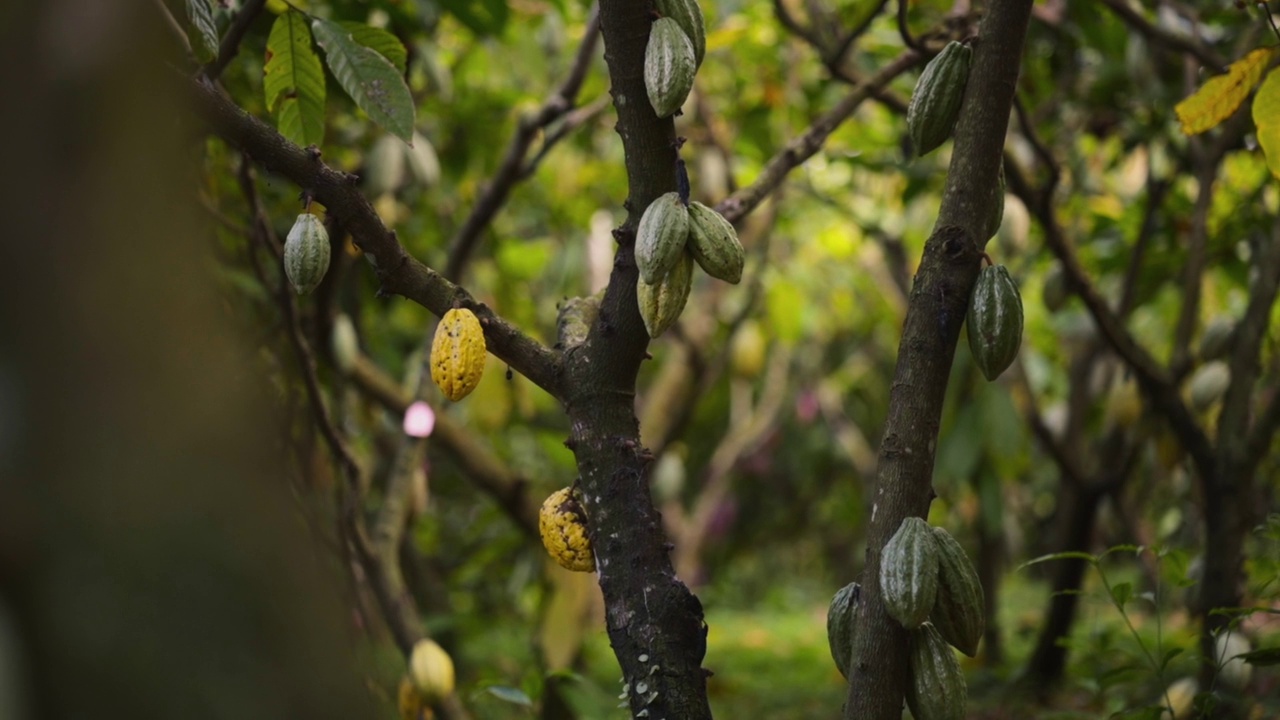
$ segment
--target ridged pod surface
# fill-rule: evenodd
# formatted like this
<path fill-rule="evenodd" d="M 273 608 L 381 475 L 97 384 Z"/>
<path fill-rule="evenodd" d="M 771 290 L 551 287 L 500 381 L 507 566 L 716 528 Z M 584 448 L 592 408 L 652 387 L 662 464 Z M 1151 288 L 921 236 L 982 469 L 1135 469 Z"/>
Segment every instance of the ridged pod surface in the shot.
<path fill-rule="evenodd" d="M 1023 321 L 1023 307 L 1017 286 L 1004 266 L 995 265 L 983 268 L 973 290 L 966 318 L 968 344 L 975 363 L 990 382 L 1000 375 L 1016 358 L 1021 344 Z"/>
<path fill-rule="evenodd" d="M 455 669 L 452 659 L 444 649 L 432 640 L 423 638 L 415 644 L 412 650 L 409 663 L 409 674 L 414 686 L 427 705 L 434 705 L 453 693 L 455 685 Z"/>
<path fill-rule="evenodd" d="M 656 284 L 650 284 L 641 279 L 637 282 L 637 299 L 641 315 L 648 333 L 653 338 L 658 337 L 678 319 L 689 297 L 692 281 L 692 272 L 694 261 L 690 253 L 683 252 L 680 259 L 672 270 Z"/>
<path fill-rule="evenodd" d="M 660 117 L 668 117 L 680 109 L 692 88 L 696 67 L 696 60 L 693 45 L 685 32 L 673 18 L 663 17 L 652 23 L 645 53 L 644 78 L 648 97 L 655 113 Z"/>
<path fill-rule="evenodd" d="M 695 67 L 700 66 L 705 54 L 706 44 L 705 20 L 699 4 L 694 0 L 657 0 L 656 5 L 659 13 L 676 21 L 685 33 L 693 47 L 695 59 Z"/>
<path fill-rule="evenodd" d="M 677 192 L 668 192 L 655 199 L 643 213 L 637 228 L 635 248 L 635 258 L 643 282 L 653 284 L 672 270 L 684 253 L 690 230 L 690 212 Z"/>
<path fill-rule="evenodd" d="M 712 277 L 734 284 L 740 282 L 745 262 L 744 250 L 732 225 L 726 219 L 713 209 L 695 201 L 689 204 L 688 212 L 690 223 L 688 239 L 688 247 L 699 266 Z"/>
<path fill-rule="evenodd" d="M 952 41 L 926 65 L 914 89 L 908 106 L 907 119 L 908 128 L 916 155 L 922 156 L 937 148 L 951 136 L 963 98 L 971 61 L 971 49 L 963 43 Z"/>
<path fill-rule="evenodd" d="M 307 212 L 299 215 L 287 236 L 284 248 L 284 261 L 286 274 L 292 286 L 299 295 L 306 294 L 315 289 L 323 279 L 330 261 L 330 245 L 328 236 L 321 219 Z"/>
<path fill-rule="evenodd" d="M 927 623 L 911 633 L 909 658 L 910 678 L 906 695 L 907 704 L 915 720 L 964 720 L 967 697 L 967 687 L 963 673 L 951 648 L 931 624 Z"/>
<path fill-rule="evenodd" d="M 482 327 L 474 313 L 467 308 L 456 308 L 448 311 L 440 320 L 433 339 L 430 358 L 431 377 L 446 397 L 455 402 L 464 398 L 478 386 L 484 370 L 486 359 L 486 346 Z"/>
<path fill-rule="evenodd" d="M 970 657 L 974 657 L 985 628 L 985 597 L 981 583 L 971 562 L 958 542 L 943 528 L 934 526 L 933 531 L 938 547 L 938 588 L 934 607 L 930 615 L 930 621 L 944 640 Z"/>
<path fill-rule="evenodd" d="M 882 599 L 889 614 L 908 630 L 918 628 L 928 617 L 936 601 L 938 569 L 938 555 L 937 544 L 929 525 L 921 518 L 908 516 L 882 550 L 879 579 Z"/>
<path fill-rule="evenodd" d="M 827 616 L 827 632 L 830 651 L 837 667 L 844 677 L 848 678 L 848 668 L 851 657 L 854 621 L 859 600 L 860 586 L 857 582 L 846 585 L 836 593 L 830 604 Z"/>
<path fill-rule="evenodd" d="M 542 541 L 548 553 L 560 566 L 572 571 L 591 572 L 595 570 L 595 562 L 586 522 L 587 518 L 572 488 L 566 487 L 553 493 L 544 501 L 539 514 L 539 528 Z"/>

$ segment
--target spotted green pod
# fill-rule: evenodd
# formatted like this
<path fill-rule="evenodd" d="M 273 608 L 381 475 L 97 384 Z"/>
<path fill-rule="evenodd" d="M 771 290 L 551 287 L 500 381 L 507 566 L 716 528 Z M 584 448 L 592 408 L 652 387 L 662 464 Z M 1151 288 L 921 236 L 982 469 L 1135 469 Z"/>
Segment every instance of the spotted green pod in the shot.
<path fill-rule="evenodd" d="M 943 639 L 970 657 L 974 657 L 985 629 L 985 596 L 980 580 L 971 562 L 958 542 L 943 527 L 933 527 L 932 531 L 938 546 L 938 587 L 935 603 L 929 619 Z"/>
<path fill-rule="evenodd" d="M 658 337 L 678 319 L 688 299 L 692 283 L 692 269 L 695 262 L 689 252 L 683 252 L 674 268 L 655 284 L 650 284 L 641 279 L 637 283 L 637 299 L 641 315 L 648 334 L 653 338 Z"/>
<path fill-rule="evenodd" d="M 688 243 L 689 249 L 699 266 L 712 277 L 733 284 L 740 282 L 745 262 L 744 250 L 732 225 L 726 219 L 713 209 L 695 201 L 689 204 L 688 212 L 690 220 Z"/>
<path fill-rule="evenodd" d="M 938 563 L 937 543 L 929 526 L 922 518 L 907 517 L 882 550 L 879 577 L 882 599 L 889 615 L 909 630 L 919 627 L 928 617 L 934 605 L 937 591 Z"/>
<path fill-rule="evenodd" d="M 299 295 L 310 293 L 321 283 L 329 265 L 331 248 L 328 236 L 322 221 L 317 217 L 309 213 L 299 215 L 287 236 L 284 248 L 284 262 L 286 274 L 292 286 Z"/>
<path fill-rule="evenodd" d="M 652 202 L 643 214 L 637 228 L 635 251 L 635 258 L 641 278 L 645 283 L 654 284 L 672 270 L 684 253 L 689 235 L 690 213 L 677 192 L 669 192 L 660 196 Z"/>
<path fill-rule="evenodd" d="M 966 317 L 967 339 L 972 356 L 985 377 L 991 382 L 1011 365 L 1020 350 L 1023 324 L 1023 309 L 1020 294 L 1016 284 L 1004 266 L 995 265 L 983 268 L 973 290 Z"/>
<path fill-rule="evenodd" d="M 657 0 L 656 5 L 658 11 L 662 16 L 671 18 L 677 22 L 690 41 L 694 51 L 695 67 L 700 66 L 705 55 L 706 45 L 706 38 L 705 21 L 701 8 L 696 0 Z"/>
<path fill-rule="evenodd" d="M 916 155 L 922 156 L 937 148 L 950 137 L 954 128 L 967 84 L 972 52 L 968 45 L 953 40 L 926 65 L 914 89 L 908 106 L 907 123 L 909 132 Z"/>
<path fill-rule="evenodd" d="M 671 17 L 661 17 L 652 24 L 646 48 L 644 66 L 644 78 L 648 97 L 655 114 L 664 118 L 676 113 L 684 103 L 692 87 L 696 68 L 695 52 L 691 41 L 677 22 Z"/>

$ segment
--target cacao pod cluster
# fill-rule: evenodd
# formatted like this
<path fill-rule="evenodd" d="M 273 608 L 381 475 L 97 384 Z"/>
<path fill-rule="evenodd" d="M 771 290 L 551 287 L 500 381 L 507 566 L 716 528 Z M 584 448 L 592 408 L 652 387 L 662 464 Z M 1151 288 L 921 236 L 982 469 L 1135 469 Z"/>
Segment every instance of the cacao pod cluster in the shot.
<path fill-rule="evenodd" d="M 652 25 L 645 52 L 644 75 L 647 94 L 651 105 L 658 116 L 664 118 L 675 114 L 682 106 L 692 88 L 694 77 L 705 53 L 706 39 L 704 16 L 696 0 L 657 0 L 656 7 L 660 16 Z"/>
<path fill-rule="evenodd" d="M 635 256 L 640 276 L 637 288 L 637 300 L 648 334 L 656 338 L 672 325 L 682 312 L 692 286 L 692 271 L 695 263 L 712 277 L 734 284 L 740 282 L 745 260 L 744 250 L 732 225 L 715 210 L 695 201 L 686 205 L 678 192 L 669 192 L 656 199 L 644 212 L 637 228 Z"/>
<path fill-rule="evenodd" d="M 969 46 L 960 42 L 952 41 L 926 65 L 914 89 L 908 106 L 907 123 L 914 151 L 917 156 L 923 156 L 940 146 L 951 136 L 959 113 L 968 79 L 972 52 Z"/>
<path fill-rule="evenodd" d="M 450 309 L 441 319 L 433 338 L 430 357 L 430 370 L 432 379 L 448 399 L 455 402 L 460 401 L 476 388 L 483 374 L 486 361 L 486 346 L 482 327 L 474 312 L 465 308 Z"/>
<path fill-rule="evenodd" d="M 958 542 L 943 528 L 930 526 L 923 519 L 911 517 L 904 520 L 882 551 L 879 579 L 882 599 L 889 615 L 911 632 L 910 663 L 911 678 L 906 699 L 913 716 L 919 720 L 960 720 L 964 717 L 967 689 L 962 671 L 951 649 L 955 648 L 971 657 L 975 655 L 985 627 L 985 601 L 982 586 L 975 570 Z M 841 671 L 846 671 L 853 634 L 849 632 L 840 651 L 845 659 Z M 829 617 L 828 626 L 833 655 L 841 664 Z M 853 610 L 847 611 L 852 625 L 856 609 L 856 598 Z"/>
<path fill-rule="evenodd" d="M 1018 354 L 1021 345 L 1023 322 L 1023 308 L 1019 288 L 1004 266 L 994 265 L 983 268 L 973 289 L 966 316 L 967 340 L 973 359 L 988 381 L 992 381 L 1011 365 Z"/>
<path fill-rule="evenodd" d="M 539 514 L 539 530 L 544 547 L 548 553 L 560 566 L 572 571 L 583 572 L 593 572 L 596 567 L 594 555 L 588 531 L 586 514 L 580 502 L 578 491 L 572 487 L 566 487 L 550 495 L 541 506 Z"/>

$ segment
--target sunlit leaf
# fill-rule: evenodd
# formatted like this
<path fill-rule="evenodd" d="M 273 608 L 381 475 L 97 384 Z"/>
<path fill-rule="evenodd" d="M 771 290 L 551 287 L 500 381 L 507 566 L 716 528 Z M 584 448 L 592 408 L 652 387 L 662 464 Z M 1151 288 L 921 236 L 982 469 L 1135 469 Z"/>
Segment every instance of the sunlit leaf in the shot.
<path fill-rule="evenodd" d="M 1018 571 L 1040 563 L 1056 560 L 1073 559 L 1083 560 L 1092 564 L 1096 564 L 1098 558 L 1088 553 L 1082 552 L 1061 552 L 1040 556 L 1024 563 L 1018 567 Z"/>
<path fill-rule="evenodd" d="M 1175 111 L 1185 134 L 1197 134 L 1210 130 L 1232 115 L 1258 83 L 1274 52 L 1273 48 L 1261 48 L 1251 52 L 1243 58 L 1231 65 L 1226 73 L 1212 78 L 1204 83 L 1198 90 L 1175 107 Z"/>
<path fill-rule="evenodd" d="M 400 39 L 386 30 L 363 23 L 348 21 L 338 23 L 350 33 L 356 42 L 377 52 L 389 60 L 403 76 L 406 70 L 407 51 Z"/>
<path fill-rule="evenodd" d="M 274 114 L 280 133 L 293 142 L 302 146 L 322 144 L 324 132 L 324 115 L 325 81 L 321 61 L 312 46 L 312 38 L 305 16 L 297 12 L 288 12 L 279 16 L 275 21 L 268 39 L 266 62 L 264 68 L 264 89 L 267 108 Z"/>
<path fill-rule="evenodd" d="M 217 56 L 219 41 L 216 25 L 208 0 L 187 0 L 186 5 L 191 26 L 198 38 L 199 42 L 193 44 L 193 49 L 202 62 L 210 61 Z"/>
<path fill-rule="evenodd" d="M 1280 178 L 1280 73 L 1272 71 L 1267 76 L 1259 89 L 1252 106 L 1252 115 L 1256 128 L 1258 141 L 1263 150 L 1267 165 L 1273 176 Z"/>
<path fill-rule="evenodd" d="M 1113 600 L 1119 607 L 1123 607 L 1132 597 L 1132 584 L 1125 582 L 1117 584 L 1111 588 L 1111 596 Z"/>
<path fill-rule="evenodd" d="M 319 44 L 325 50 L 327 63 L 336 80 L 361 109 L 375 122 L 407 142 L 411 141 L 415 112 L 411 94 L 403 78 L 390 61 L 379 53 L 357 42 L 348 30 L 334 22 L 317 18 L 312 21 L 312 29 Z"/>
<path fill-rule="evenodd" d="M 528 707 L 534 706 L 530 697 L 525 693 L 517 688 L 506 686 L 495 686 L 497 685 L 486 688 L 487 693 L 507 702 Z"/>
<path fill-rule="evenodd" d="M 440 5 L 467 27 L 478 34 L 483 35 L 500 34 L 505 27 L 509 16 L 509 10 L 506 0 L 441 0 Z"/>

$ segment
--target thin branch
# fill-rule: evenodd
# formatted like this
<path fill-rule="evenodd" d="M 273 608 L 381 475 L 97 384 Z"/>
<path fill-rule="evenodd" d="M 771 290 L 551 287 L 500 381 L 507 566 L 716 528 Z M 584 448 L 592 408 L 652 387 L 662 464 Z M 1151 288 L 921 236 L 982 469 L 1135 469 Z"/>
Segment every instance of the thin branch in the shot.
<path fill-rule="evenodd" d="M 445 277 L 454 280 L 459 278 L 482 232 L 505 202 L 515 184 L 525 177 L 525 159 L 532 144 L 543 128 L 572 109 L 594 57 L 599 38 L 599 5 L 593 5 L 586 27 L 584 36 L 568 75 L 558 88 L 547 98 L 536 113 L 519 118 L 517 127 L 498 170 L 487 185 L 462 226 L 449 242 L 449 252 L 444 271 Z"/>
<path fill-rule="evenodd" d="M 848 52 L 856 41 L 866 32 L 883 11 L 889 0 L 880 0 L 879 4 L 856 26 L 842 39 L 829 59 L 827 64 L 838 66 L 842 64 Z"/>
<path fill-rule="evenodd" d="M 1177 34 L 1150 22 L 1126 0 L 1100 0 L 1106 6 L 1123 21 L 1149 41 L 1163 45 L 1171 50 L 1193 56 L 1203 64 L 1218 71 L 1226 67 L 1226 61 L 1217 52 L 1196 38 Z"/>
<path fill-rule="evenodd" d="M 232 22 L 222 40 L 217 57 L 204 67 L 203 73 L 205 77 L 211 80 L 216 80 L 238 52 L 240 44 L 264 6 L 267 0 L 247 0 Z"/>
<path fill-rule="evenodd" d="M 1130 260 L 1123 283 L 1121 296 L 1117 310 L 1118 317 L 1127 318 L 1132 310 L 1136 301 L 1136 287 L 1147 249 L 1158 225 L 1159 214 L 1169 183 L 1150 174 L 1151 163 L 1148 159 L 1148 172 L 1147 195 L 1143 219 L 1130 256 Z"/>
<path fill-rule="evenodd" d="M 1033 390 L 1021 356 L 1015 360 L 1017 371 L 1016 375 L 1023 388 L 1026 406 L 1025 413 L 1034 435 L 1046 453 L 1054 460 L 1064 479 L 1074 486 L 1082 488 L 1086 485 L 1085 472 L 1079 465 L 1076 457 L 1072 455 L 1054 435 L 1046 423 L 1036 403 Z"/>
<path fill-rule="evenodd" d="M 820 54 L 825 54 L 825 50 L 822 46 L 821 38 L 809 28 L 801 24 L 785 5 L 784 0 L 773 0 L 774 13 L 780 24 L 790 32 L 818 49 Z"/>
<path fill-rule="evenodd" d="M 1061 175 L 1060 167 L 1051 152 L 1036 132 L 1035 127 L 1029 113 L 1020 98 L 1015 93 L 1014 104 L 1022 134 L 1032 147 L 1035 154 L 1044 165 L 1048 172 L 1049 176 L 1043 188 L 1038 191 L 1044 197 L 1051 198 L 1056 191 Z"/>
<path fill-rule="evenodd" d="M 595 100 L 566 114 L 563 121 L 558 124 L 554 131 L 546 136 L 536 154 L 524 164 L 520 171 L 519 180 L 525 180 L 532 176 L 544 159 L 559 142 L 604 112 L 609 107 L 609 99 L 607 95 L 603 95 Z"/>
<path fill-rule="evenodd" d="M 912 36 L 909 28 L 908 17 L 908 0 L 898 0 L 897 17 L 897 24 L 900 36 L 907 47 L 923 54 L 925 50 L 918 40 Z"/>
<path fill-rule="evenodd" d="M 1269 322 L 1280 286 L 1280 222 L 1254 246 L 1253 264 L 1257 272 L 1251 284 L 1248 303 L 1244 314 L 1236 327 L 1234 346 L 1228 360 L 1232 378 L 1218 420 L 1218 442 L 1229 464 L 1240 468 L 1250 467 L 1261 458 L 1263 448 L 1269 445 L 1275 422 L 1277 400 L 1273 397 L 1270 404 L 1258 418 L 1250 436 L 1249 415 L 1254 403 L 1254 384 L 1260 372 L 1259 356 L 1263 341 L 1269 330 Z"/>
<path fill-rule="evenodd" d="M 1190 343 L 1199 320 L 1203 275 L 1205 270 L 1208 239 L 1208 216 L 1212 206 L 1213 189 L 1220 158 L 1201 155 L 1201 164 L 1196 174 L 1199 187 L 1191 218 L 1191 228 L 1182 280 L 1182 307 L 1175 327 L 1170 367 L 1178 368 L 1190 364 Z"/>
<path fill-rule="evenodd" d="M 439 316 L 455 307 L 467 307 L 478 315 L 484 330 L 489 350 L 555 397 L 561 397 L 560 354 L 538 343 L 471 296 L 468 292 L 410 256 L 359 191 L 354 176 L 334 170 L 321 161 L 317 153 L 296 146 L 266 124 L 247 114 L 208 81 L 188 80 L 187 89 L 196 108 L 216 135 L 311 193 L 348 228 L 376 272 L 382 295 L 398 294 L 416 302 Z"/>
<path fill-rule="evenodd" d="M 789 142 L 786 147 L 769 160 L 754 183 L 739 190 L 718 204 L 715 208 L 730 222 L 737 222 L 780 186 L 787 174 L 818 152 L 832 132 L 858 108 L 864 100 L 873 96 L 895 78 L 918 64 L 922 58 L 917 52 L 907 50 L 883 67 L 863 84 L 854 89 L 833 108 L 813 122 L 803 134 Z"/>

